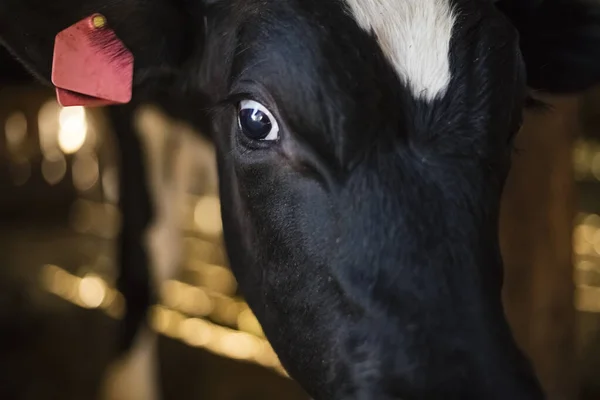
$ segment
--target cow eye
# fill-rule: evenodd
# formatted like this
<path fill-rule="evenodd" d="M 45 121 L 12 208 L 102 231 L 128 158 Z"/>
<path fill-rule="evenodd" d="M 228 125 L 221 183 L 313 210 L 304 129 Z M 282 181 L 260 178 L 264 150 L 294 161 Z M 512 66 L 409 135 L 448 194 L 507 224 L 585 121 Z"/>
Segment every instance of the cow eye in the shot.
<path fill-rule="evenodd" d="M 252 100 L 245 100 L 240 102 L 238 116 L 238 121 L 239 127 L 243 134 L 252 140 L 271 141 L 277 140 L 279 137 L 279 128 L 276 120 L 270 111 L 264 105 Z"/>

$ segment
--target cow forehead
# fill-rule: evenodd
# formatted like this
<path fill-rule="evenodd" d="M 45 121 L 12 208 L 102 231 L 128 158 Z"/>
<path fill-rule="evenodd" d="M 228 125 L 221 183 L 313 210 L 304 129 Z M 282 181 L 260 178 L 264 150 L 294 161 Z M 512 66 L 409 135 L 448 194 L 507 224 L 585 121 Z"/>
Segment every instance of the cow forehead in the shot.
<path fill-rule="evenodd" d="M 451 79 L 450 54 L 450 44 L 456 17 L 449 0 L 345 0 L 352 15 L 359 25 L 368 32 L 374 34 L 383 52 L 396 71 L 400 78 L 410 89 L 415 97 L 431 101 L 443 95 L 449 86 Z"/>

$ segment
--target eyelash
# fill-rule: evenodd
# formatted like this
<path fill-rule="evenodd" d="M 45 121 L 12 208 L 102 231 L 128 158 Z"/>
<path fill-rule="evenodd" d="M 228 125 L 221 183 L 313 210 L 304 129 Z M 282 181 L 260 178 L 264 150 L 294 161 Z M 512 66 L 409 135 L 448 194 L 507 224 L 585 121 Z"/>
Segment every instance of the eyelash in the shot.
<path fill-rule="evenodd" d="M 233 93 L 222 99 L 218 101 L 212 106 L 208 110 L 211 115 L 215 116 L 227 110 L 231 107 L 236 107 L 243 100 L 253 100 L 258 101 L 249 93 Z"/>

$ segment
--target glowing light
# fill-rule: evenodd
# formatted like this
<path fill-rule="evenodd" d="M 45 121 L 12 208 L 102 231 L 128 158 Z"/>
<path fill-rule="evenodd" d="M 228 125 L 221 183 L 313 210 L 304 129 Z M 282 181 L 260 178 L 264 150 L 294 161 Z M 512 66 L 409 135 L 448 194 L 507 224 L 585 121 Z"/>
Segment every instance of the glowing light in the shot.
<path fill-rule="evenodd" d="M 592 244 L 588 242 L 580 240 L 575 240 L 574 238 L 573 243 L 573 248 L 575 253 L 579 255 L 586 255 L 592 253 L 593 253 L 594 249 Z"/>
<path fill-rule="evenodd" d="M 164 334 L 172 338 L 179 339 L 180 337 L 180 328 L 181 323 L 186 319 L 183 314 L 177 311 L 169 310 L 168 315 L 166 328 Z"/>
<path fill-rule="evenodd" d="M 226 297 L 216 297 L 213 299 L 215 305 L 214 309 L 210 316 L 212 319 L 220 323 L 231 326 L 235 326 L 237 323 L 237 319 L 241 309 L 242 305 L 236 301 L 230 298 Z"/>
<path fill-rule="evenodd" d="M 204 268 L 200 269 L 201 277 L 201 283 L 212 290 L 227 295 L 233 295 L 237 288 L 237 283 L 230 270 L 221 266 L 209 264 L 205 264 Z"/>
<path fill-rule="evenodd" d="M 157 332 L 176 339 L 180 339 L 180 325 L 186 319 L 180 312 L 168 309 L 168 308 L 158 305 L 153 307 L 151 311 L 151 325 Z"/>
<path fill-rule="evenodd" d="M 187 264 L 189 269 L 194 271 L 203 276 L 206 266 L 211 264 L 221 264 L 225 263 L 226 259 L 221 246 L 215 243 L 195 237 L 189 237 L 185 239 L 184 246 L 187 257 L 189 260 Z"/>
<path fill-rule="evenodd" d="M 171 280 L 164 282 L 161 288 L 161 294 L 162 300 L 168 307 L 173 308 L 179 308 L 180 305 L 183 299 L 184 291 L 184 286 L 181 282 L 174 280 Z"/>
<path fill-rule="evenodd" d="M 265 337 L 261 326 L 257 319 L 251 310 L 248 308 L 240 312 L 237 319 L 237 323 L 238 329 L 255 335 L 261 337 Z"/>
<path fill-rule="evenodd" d="M 88 153 L 83 154 L 79 153 L 75 157 L 72 169 L 72 175 L 74 186 L 80 191 L 85 191 L 90 189 L 98 182 L 99 174 L 99 170 L 98 161 L 94 154 Z"/>
<path fill-rule="evenodd" d="M 151 324 L 154 329 L 158 332 L 164 334 L 167 330 L 169 325 L 168 314 L 169 310 L 162 306 L 154 306 L 151 310 Z"/>
<path fill-rule="evenodd" d="M 87 275 L 80 280 L 78 289 L 79 298 L 83 306 L 89 308 L 98 308 L 103 302 L 106 296 L 106 285 L 103 279 L 94 275 Z"/>
<path fill-rule="evenodd" d="M 67 107 L 61 109 L 59 116 L 59 123 L 58 144 L 61 150 L 66 154 L 72 154 L 78 151 L 82 147 L 85 142 L 87 133 L 87 122 L 85 110 L 83 107 Z"/>
<path fill-rule="evenodd" d="M 5 124 L 5 134 L 8 148 L 14 153 L 18 148 L 24 141 L 26 137 L 27 133 L 27 120 L 24 114 L 20 112 L 15 112 L 8 117 Z"/>
<path fill-rule="evenodd" d="M 60 152 L 57 142 L 58 128 L 58 115 L 60 110 L 60 106 L 54 99 L 45 103 L 40 109 L 38 115 L 38 124 L 40 148 L 41 151 L 47 158 L 49 153 L 55 153 Z"/>
<path fill-rule="evenodd" d="M 589 225 L 577 225 L 573 231 L 573 250 L 578 254 L 589 254 L 594 250 L 592 245 L 595 241 L 594 237 L 597 231 L 596 229 Z"/>
<path fill-rule="evenodd" d="M 119 198 L 119 192 L 117 170 L 113 167 L 108 167 L 104 169 L 102 176 L 102 187 L 105 200 L 111 203 L 117 203 Z"/>
<path fill-rule="evenodd" d="M 218 197 L 209 196 L 205 196 L 200 198 L 195 207 L 194 212 L 194 221 L 200 232 L 210 236 L 219 236 L 222 232 L 222 226 L 220 206 L 220 202 Z"/>
<path fill-rule="evenodd" d="M 126 308 L 125 300 L 122 294 L 117 291 L 113 289 L 111 292 L 113 294 L 111 302 L 107 303 L 105 310 L 106 314 L 111 317 L 117 319 L 121 319 L 124 315 Z"/>
<path fill-rule="evenodd" d="M 180 326 L 180 337 L 185 343 L 193 347 L 202 347 L 208 345 L 213 339 L 213 334 L 214 332 L 211 327 L 207 322 L 197 318 L 190 318 L 183 321 Z"/>
<path fill-rule="evenodd" d="M 228 332 L 222 336 L 219 345 L 219 349 L 221 352 L 226 354 L 231 358 L 243 360 L 252 359 L 260 348 L 257 338 L 251 336 L 240 332 Z"/>
<path fill-rule="evenodd" d="M 52 265 L 46 265 L 42 268 L 41 275 L 41 281 L 42 285 L 47 291 L 81 307 L 90 308 L 97 308 L 102 310 L 109 316 L 116 319 L 122 318 L 125 308 L 124 299 L 121 293 L 113 289 L 109 288 L 105 281 L 100 277 L 93 274 L 89 274 L 82 278 L 71 274 L 58 266 Z"/>
<path fill-rule="evenodd" d="M 45 265 L 42 269 L 41 273 L 42 285 L 44 287 L 53 292 L 58 286 L 59 277 L 58 276 L 61 272 L 60 268 L 53 265 Z"/>
<path fill-rule="evenodd" d="M 189 314 L 194 314 L 200 316 L 208 316 L 214 309 L 214 303 L 207 293 L 203 289 L 195 287 L 189 286 L 185 292 L 180 306 L 181 310 Z"/>
<path fill-rule="evenodd" d="M 217 325 L 210 321 L 195 317 L 187 318 L 184 314 L 161 305 L 157 305 L 151 308 L 150 317 L 150 325 L 156 331 L 193 347 L 202 348 L 210 352 L 226 357 L 255 363 L 271 369 L 285 377 L 289 377 L 267 340 L 252 334 Z M 121 318 L 125 307 L 122 294 L 113 289 L 109 288 L 105 280 L 94 274 L 89 274 L 81 278 L 71 274 L 56 265 L 45 265 L 41 272 L 41 279 L 43 287 L 49 291 L 81 307 L 90 308 L 97 308 L 114 318 Z M 235 303 L 237 311 L 243 308 L 248 309 L 243 303 L 223 297 L 224 303 L 229 306 Z M 180 281 L 180 289 L 186 290 L 191 287 Z M 245 313 L 246 318 L 252 318 L 251 313 Z"/>
<path fill-rule="evenodd" d="M 581 285 L 576 288 L 575 295 L 575 306 L 577 310 L 584 312 L 596 313 L 600 313 L 600 288 L 585 285 Z"/>
<path fill-rule="evenodd" d="M 271 346 L 266 340 L 247 333 L 238 331 L 225 327 L 217 325 L 209 321 L 196 318 L 186 318 L 178 312 L 161 306 L 155 306 L 152 311 L 152 326 L 156 331 L 181 341 L 192 347 L 199 347 L 216 354 L 230 358 L 253 362 L 268 368 L 271 368 L 285 377 L 289 377 L 281 365 Z"/>
<path fill-rule="evenodd" d="M 161 295 L 163 303 L 171 308 L 179 310 L 186 313 L 201 316 L 208 316 L 214 309 L 214 305 L 213 301 L 203 288 L 191 286 L 179 281 L 171 280 L 164 283 L 161 288 Z"/>
<path fill-rule="evenodd" d="M 287 377 L 289 377 L 281 365 L 279 360 L 276 354 L 267 340 L 263 340 L 261 348 L 254 357 L 254 360 L 260 364 L 266 367 L 274 368 L 278 372 Z"/>
<path fill-rule="evenodd" d="M 588 272 L 592 271 L 596 271 L 600 272 L 600 266 L 592 262 L 583 260 L 577 263 L 576 268 L 577 270 L 582 271 Z"/>
<path fill-rule="evenodd" d="M 59 155 L 53 159 L 44 158 L 41 166 L 43 178 L 51 185 L 55 185 L 59 183 L 64 177 L 66 173 L 67 165 L 64 156 Z"/>

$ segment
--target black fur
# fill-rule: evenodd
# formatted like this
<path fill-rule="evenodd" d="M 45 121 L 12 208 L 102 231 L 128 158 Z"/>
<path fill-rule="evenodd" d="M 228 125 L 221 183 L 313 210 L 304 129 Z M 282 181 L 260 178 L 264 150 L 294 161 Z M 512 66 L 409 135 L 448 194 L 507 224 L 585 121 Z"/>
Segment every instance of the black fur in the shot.
<path fill-rule="evenodd" d="M 341 0 L 214 0 L 209 2 L 111 1 L 106 8 L 63 0 L 50 6 L 37 0 L 4 0 L 0 4 L 0 37 L 32 68 L 47 77 L 52 33 L 60 28 L 40 19 L 40 10 L 63 11 L 59 21 L 72 23 L 87 12 L 104 10 L 110 20 L 114 16 L 119 37 L 135 52 L 138 78 L 145 71 L 168 71 L 169 80 L 157 85 L 170 96 L 162 99 L 172 112 L 201 129 L 209 129 L 217 148 L 225 240 L 232 268 L 247 299 L 286 368 L 315 399 L 542 399 L 543 394 L 528 362 L 515 345 L 501 305 L 502 263 L 498 240 L 499 202 L 510 162 L 512 139 L 520 127 L 523 108 L 530 103 L 528 88 L 560 93 L 582 90 L 598 82 L 596 36 L 600 16 L 591 4 L 578 3 L 563 21 L 556 12 L 570 7 L 560 0 L 516 4 L 503 0 L 496 6 L 487 0 L 451 0 L 458 16 L 451 45 L 452 80 L 446 96 L 432 102 L 417 100 L 400 80 L 370 34 L 359 29 Z M 237 101 L 250 98 L 263 103 L 275 115 L 282 131 L 279 141 L 269 144 L 250 141 L 237 128 L 236 117 Z M 137 242 L 146 218 L 131 217 L 137 227 L 122 236 Z M 545 42 L 549 26 L 562 26 L 563 35 L 550 46 Z M 18 16 L 10 17 L 6 3 L 12 4 Z M 137 22 L 130 26 L 123 14 Z"/>

